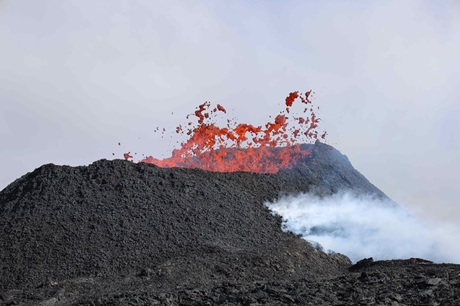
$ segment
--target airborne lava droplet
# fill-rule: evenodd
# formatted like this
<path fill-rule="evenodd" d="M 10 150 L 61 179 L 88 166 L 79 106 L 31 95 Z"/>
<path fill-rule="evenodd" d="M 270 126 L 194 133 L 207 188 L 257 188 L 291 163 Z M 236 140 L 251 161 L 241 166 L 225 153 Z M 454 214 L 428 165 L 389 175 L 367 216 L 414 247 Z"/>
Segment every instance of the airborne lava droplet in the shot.
<path fill-rule="evenodd" d="M 217 109 L 222 112 L 226 113 L 226 109 L 222 106 L 219 104 L 217 104 Z"/>
<path fill-rule="evenodd" d="M 211 102 L 206 102 L 198 106 L 194 113 L 186 117 L 195 116 L 197 120 L 196 124 L 188 123 L 188 127 L 185 132 L 181 124 L 176 129 L 176 133 L 184 133 L 189 136 L 188 140 L 182 143 L 179 149 L 172 150 L 172 156 L 161 160 L 151 156 L 143 159 L 139 162 L 152 163 L 161 167 L 172 167 L 199 168 L 203 170 L 225 172 L 246 171 L 262 173 L 275 173 L 282 169 L 292 168 L 302 160 L 312 154 L 310 151 L 301 148 L 300 143 L 310 143 L 325 138 L 327 133 L 323 132 L 319 137 L 317 129 L 320 120 L 313 111 L 312 104 L 310 99 L 311 91 L 307 92 L 303 95 L 296 91 L 290 93 L 285 100 L 287 114 L 290 114 L 294 102 L 299 99 L 305 106 L 301 115 L 286 116 L 283 111 L 278 114 L 273 122 L 268 122 L 263 126 L 258 126 L 242 123 L 237 124 L 232 120 L 226 120 L 226 127 L 219 127 L 212 120 L 218 112 L 226 113 L 226 109 L 219 104 L 214 108 L 210 108 Z M 124 154 L 125 159 L 132 158 L 129 152 Z"/>
<path fill-rule="evenodd" d="M 131 156 L 129 151 L 128 153 L 124 153 L 123 155 L 125 159 L 125 160 L 132 159 L 133 158 L 132 154 Z"/>

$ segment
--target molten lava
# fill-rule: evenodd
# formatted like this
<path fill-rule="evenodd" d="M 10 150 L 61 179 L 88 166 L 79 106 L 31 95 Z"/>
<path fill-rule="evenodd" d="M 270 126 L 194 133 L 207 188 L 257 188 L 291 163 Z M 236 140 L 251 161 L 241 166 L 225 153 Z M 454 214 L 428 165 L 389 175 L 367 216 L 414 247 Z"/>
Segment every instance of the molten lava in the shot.
<path fill-rule="evenodd" d="M 150 156 L 139 162 L 151 163 L 161 167 L 172 167 L 199 168 L 204 170 L 224 172 L 246 171 L 262 173 L 275 173 L 282 169 L 291 168 L 312 154 L 309 150 L 301 149 L 300 144 L 326 138 L 326 131 L 320 135 L 317 130 L 319 119 L 314 113 L 312 103 L 310 99 L 311 91 L 306 92 L 304 96 L 297 91 L 289 94 L 285 101 L 286 108 L 277 115 L 273 122 L 269 122 L 262 126 L 257 126 L 242 123 L 237 124 L 227 119 L 227 127 L 219 127 L 213 120 L 219 112 L 226 113 L 225 108 L 218 104 L 216 108 L 211 108 L 211 104 L 206 102 L 198 106 L 195 112 L 187 117 L 192 116 L 197 118 L 196 125 L 189 121 L 186 131 L 179 125 L 176 129 L 176 133 L 188 135 L 188 140 L 181 144 L 180 149 L 173 150 L 171 157 L 159 160 Z M 302 115 L 296 117 L 291 108 L 297 99 L 303 104 Z M 132 157 L 128 154 L 125 158 Z"/>

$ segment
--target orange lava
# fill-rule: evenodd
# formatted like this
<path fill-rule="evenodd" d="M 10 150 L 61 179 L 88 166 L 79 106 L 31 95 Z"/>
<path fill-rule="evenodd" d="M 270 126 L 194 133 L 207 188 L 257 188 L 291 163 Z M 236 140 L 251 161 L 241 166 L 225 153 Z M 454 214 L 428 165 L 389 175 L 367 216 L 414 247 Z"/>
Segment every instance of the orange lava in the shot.
<path fill-rule="evenodd" d="M 225 172 L 245 171 L 261 173 L 275 173 L 282 169 L 292 168 L 312 154 L 309 150 L 301 149 L 300 144 L 325 139 L 326 131 L 320 135 L 317 129 L 320 120 L 313 111 L 313 106 L 310 99 L 311 91 L 307 92 L 303 95 L 296 91 L 290 93 L 285 100 L 286 108 L 277 115 L 273 122 L 269 122 L 262 126 L 256 126 L 244 123 L 234 124 L 228 119 L 226 127 L 219 127 L 213 120 L 219 112 L 226 113 L 225 108 L 218 104 L 216 108 L 211 108 L 211 104 L 206 102 L 198 106 L 195 112 L 187 117 L 194 116 L 198 119 L 196 124 L 188 123 L 189 128 L 185 130 L 180 125 L 176 129 L 176 133 L 188 135 L 188 140 L 181 144 L 180 148 L 172 151 L 172 156 L 164 159 L 157 159 L 151 156 L 144 159 L 139 162 L 151 163 L 161 167 L 172 167 L 199 168 L 203 170 Z M 296 117 L 291 108 L 297 99 L 302 103 L 302 114 Z M 124 154 L 126 159 L 132 156 Z"/>
<path fill-rule="evenodd" d="M 130 152 L 127 153 L 124 153 L 123 155 L 126 160 L 134 158 L 133 157 L 130 153 Z"/>

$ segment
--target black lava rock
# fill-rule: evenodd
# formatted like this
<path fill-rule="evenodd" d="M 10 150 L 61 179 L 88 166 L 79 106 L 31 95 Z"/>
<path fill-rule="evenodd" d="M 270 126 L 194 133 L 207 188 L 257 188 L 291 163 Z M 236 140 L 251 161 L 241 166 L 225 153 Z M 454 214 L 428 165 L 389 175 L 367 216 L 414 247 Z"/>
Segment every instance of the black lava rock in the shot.
<path fill-rule="evenodd" d="M 112 161 L 102 160 L 85 167 L 45 165 L 17 180 L 0 192 L 0 305 L 255 305 L 259 304 L 282 305 L 288 304 L 323 305 L 412 305 L 419 304 L 436 305 L 460 299 L 458 281 L 460 271 L 457 265 L 437 265 L 421 260 L 378 262 L 352 266 L 348 258 L 339 254 L 327 254 L 294 235 L 282 231 L 280 218 L 272 214 L 262 203 L 285 194 L 311 192 L 324 196 L 343 190 L 371 194 L 382 199 L 387 197 L 353 168 L 346 157 L 330 146 L 318 143 L 303 146 L 314 153 L 295 169 L 281 171 L 277 174 L 233 173 L 215 173 L 194 169 L 164 169 L 153 165 L 117 160 Z"/>

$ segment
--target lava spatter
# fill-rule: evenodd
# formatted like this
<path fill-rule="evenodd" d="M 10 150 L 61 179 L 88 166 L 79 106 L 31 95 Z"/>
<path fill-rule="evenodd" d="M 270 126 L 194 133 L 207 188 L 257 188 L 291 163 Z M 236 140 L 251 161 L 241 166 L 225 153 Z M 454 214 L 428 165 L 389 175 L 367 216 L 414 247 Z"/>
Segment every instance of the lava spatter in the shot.
<path fill-rule="evenodd" d="M 296 91 L 290 93 L 285 100 L 285 109 L 278 114 L 273 121 L 269 121 L 263 126 L 255 126 L 251 124 L 240 123 L 227 119 L 226 127 L 219 127 L 216 123 L 216 118 L 219 113 L 226 113 L 225 108 L 219 104 L 212 109 L 209 101 L 198 106 L 194 112 L 186 117 L 196 117 L 196 123 L 188 122 L 188 129 L 180 125 L 176 128 L 176 133 L 188 135 L 188 139 L 180 145 L 180 148 L 172 151 L 171 157 L 163 159 L 157 159 L 151 156 L 143 159 L 139 162 L 151 163 L 161 167 L 172 167 L 199 168 L 203 170 L 225 172 L 245 171 L 261 173 L 275 173 L 282 169 L 292 168 L 313 152 L 301 148 L 299 144 L 326 139 L 326 131 L 319 135 L 318 128 L 319 119 L 314 112 L 312 102 L 310 98 L 312 92 L 308 91 L 303 95 Z M 296 100 L 300 100 L 303 108 L 300 115 L 296 115 L 291 109 Z"/>

